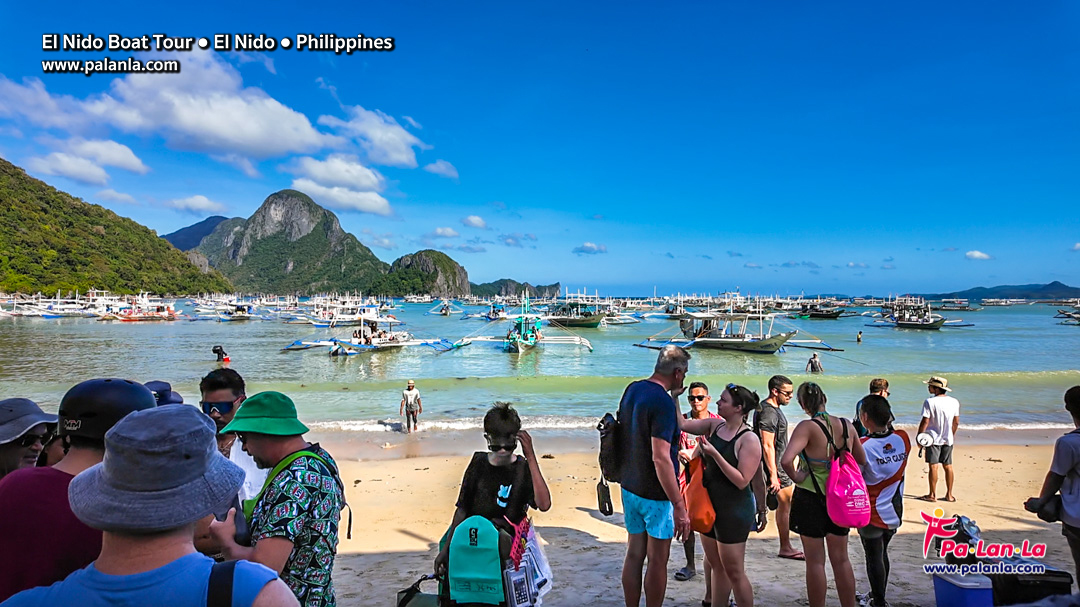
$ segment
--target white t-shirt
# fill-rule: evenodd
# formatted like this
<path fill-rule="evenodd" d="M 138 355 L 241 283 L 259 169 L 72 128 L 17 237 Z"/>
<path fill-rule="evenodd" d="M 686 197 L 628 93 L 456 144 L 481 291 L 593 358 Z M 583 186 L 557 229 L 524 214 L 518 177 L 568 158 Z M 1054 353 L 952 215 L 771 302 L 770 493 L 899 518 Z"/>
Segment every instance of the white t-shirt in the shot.
<path fill-rule="evenodd" d="M 1073 431 L 1056 440 L 1050 471 L 1065 478 L 1060 491 L 1062 498 L 1062 507 L 1061 520 L 1067 524 L 1080 527 L 1080 432 Z"/>
<path fill-rule="evenodd" d="M 953 445 L 953 434 L 952 429 L 953 419 L 959 416 L 960 404 L 957 399 L 947 395 L 938 395 L 925 400 L 922 409 L 922 417 L 930 420 L 926 431 L 934 440 L 933 445 Z"/>
<path fill-rule="evenodd" d="M 420 398 L 420 394 L 418 390 L 414 388 L 412 389 L 403 391 L 403 399 L 408 410 L 415 410 L 419 407 L 418 403 Z"/>
<path fill-rule="evenodd" d="M 260 469 L 252 457 L 244 451 L 237 438 L 230 449 L 229 460 L 243 469 L 245 473 L 245 479 L 239 493 L 241 500 L 251 499 L 257 496 L 262 489 L 269 471 L 265 469 Z"/>

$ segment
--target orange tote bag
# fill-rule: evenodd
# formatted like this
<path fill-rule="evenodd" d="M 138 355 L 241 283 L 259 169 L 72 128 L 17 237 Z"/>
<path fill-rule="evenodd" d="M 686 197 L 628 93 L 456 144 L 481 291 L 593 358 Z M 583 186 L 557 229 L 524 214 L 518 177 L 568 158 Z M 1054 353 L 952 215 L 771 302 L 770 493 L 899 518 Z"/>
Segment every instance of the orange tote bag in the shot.
<path fill-rule="evenodd" d="M 701 458 L 697 457 L 690 460 L 687 466 L 687 481 L 683 491 L 683 495 L 689 515 L 692 530 L 703 533 L 709 532 L 713 530 L 716 515 L 710 498 L 703 484 L 703 463 Z"/>

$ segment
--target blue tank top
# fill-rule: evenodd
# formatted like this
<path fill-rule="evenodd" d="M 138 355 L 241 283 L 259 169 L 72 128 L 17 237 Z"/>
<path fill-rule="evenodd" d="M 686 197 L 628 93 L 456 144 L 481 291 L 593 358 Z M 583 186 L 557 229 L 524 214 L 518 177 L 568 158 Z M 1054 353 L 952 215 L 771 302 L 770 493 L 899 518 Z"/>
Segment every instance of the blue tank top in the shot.
<path fill-rule="evenodd" d="M 92 564 L 69 575 L 66 579 L 51 586 L 31 589 L 17 594 L 4 603 L 4 607 L 75 605 L 82 607 L 135 607 L 167 604 L 172 605 L 205 606 L 210 572 L 214 562 L 208 557 L 198 553 L 185 556 L 162 567 L 142 573 L 122 576 L 99 573 Z M 249 607 L 265 585 L 278 576 L 272 570 L 260 564 L 240 560 L 235 568 L 232 607 Z"/>

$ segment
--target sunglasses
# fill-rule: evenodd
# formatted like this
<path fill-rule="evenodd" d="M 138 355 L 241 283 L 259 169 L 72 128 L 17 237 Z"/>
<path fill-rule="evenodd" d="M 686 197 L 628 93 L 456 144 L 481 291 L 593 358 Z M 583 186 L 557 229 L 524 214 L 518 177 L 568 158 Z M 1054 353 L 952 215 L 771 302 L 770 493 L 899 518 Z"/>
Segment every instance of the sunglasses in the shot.
<path fill-rule="evenodd" d="M 692 395 L 688 396 L 688 401 L 692 402 L 696 402 L 705 400 L 709 396 L 705 395 Z"/>
<path fill-rule="evenodd" d="M 726 387 L 726 389 L 730 392 L 734 392 L 739 386 L 733 383 L 729 383 Z"/>
<path fill-rule="evenodd" d="M 200 401 L 200 405 L 204 414 L 209 415 L 215 411 L 221 415 L 226 415 L 232 411 L 237 401 L 242 397 L 238 397 L 230 401 L 216 402 Z"/>
<path fill-rule="evenodd" d="M 791 390 L 787 391 L 778 391 L 779 394 L 783 396 L 788 397 L 792 396 L 794 394 L 794 390 Z"/>
<path fill-rule="evenodd" d="M 43 447 L 47 444 L 52 437 L 52 433 L 38 434 L 34 434 L 28 433 L 12 442 L 21 448 L 29 448 L 37 442 L 40 442 Z"/>
<path fill-rule="evenodd" d="M 235 434 L 237 438 L 242 444 L 246 444 L 247 438 L 245 434 L 240 432 L 236 432 Z"/>
<path fill-rule="evenodd" d="M 491 452 L 495 452 L 502 451 L 511 452 L 516 449 L 516 440 L 511 439 L 511 442 L 507 443 L 497 443 L 491 442 L 490 436 L 488 438 L 488 448 Z"/>

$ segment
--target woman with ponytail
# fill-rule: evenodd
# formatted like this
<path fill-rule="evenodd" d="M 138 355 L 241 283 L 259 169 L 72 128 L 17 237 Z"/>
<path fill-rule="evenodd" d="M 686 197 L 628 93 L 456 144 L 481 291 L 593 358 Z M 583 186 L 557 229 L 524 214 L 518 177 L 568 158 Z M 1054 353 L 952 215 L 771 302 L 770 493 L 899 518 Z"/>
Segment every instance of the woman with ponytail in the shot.
<path fill-rule="evenodd" d="M 848 450 L 860 466 L 866 465 L 866 457 L 857 433 L 849 420 L 831 415 L 826 411 L 827 398 L 819 385 L 807 381 L 797 388 L 797 396 L 800 406 L 810 419 L 800 422 L 793 431 L 781 461 L 782 468 L 795 483 L 790 516 L 790 529 L 800 535 L 805 556 L 808 600 L 810 607 L 823 607 L 826 603 L 827 584 L 825 570 L 826 549 L 834 573 L 839 601 L 843 607 L 854 607 L 857 600 L 853 570 L 848 557 L 848 528 L 836 525 L 829 516 L 826 508 L 824 489 L 829 478 L 831 462 L 838 451 Z"/>

